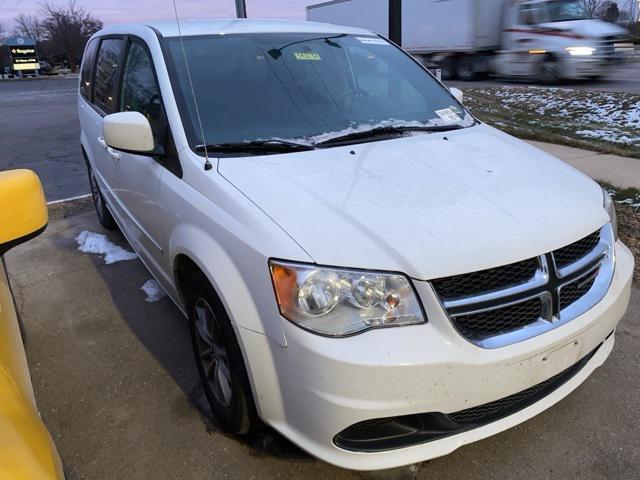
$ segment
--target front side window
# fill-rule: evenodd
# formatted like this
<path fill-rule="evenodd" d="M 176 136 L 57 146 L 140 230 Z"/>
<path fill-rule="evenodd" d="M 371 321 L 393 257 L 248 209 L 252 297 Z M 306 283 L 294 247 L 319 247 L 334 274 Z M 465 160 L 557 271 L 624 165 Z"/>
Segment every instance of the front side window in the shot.
<path fill-rule="evenodd" d="M 159 88 L 155 76 L 152 62 L 145 48 L 137 42 L 131 42 L 125 62 L 119 104 L 119 111 L 134 111 L 143 114 L 149 121 L 157 144 L 162 144 L 166 122 Z"/>
<path fill-rule="evenodd" d="M 541 22 L 541 14 L 539 5 L 525 5 L 520 8 L 520 23 L 523 25 L 527 25 L 531 26 L 536 25 Z"/>
<path fill-rule="evenodd" d="M 116 77 L 123 41 L 122 39 L 105 39 L 101 43 L 95 70 L 94 83 L 94 103 L 101 109 L 107 113 L 111 113 L 115 111 L 116 105 L 116 98 L 115 100 L 117 81 Z"/>
<path fill-rule="evenodd" d="M 93 39 L 87 44 L 83 58 L 80 83 L 80 88 L 81 92 L 86 98 L 90 99 L 91 95 L 91 90 L 92 76 L 96 50 L 98 43 L 98 39 Z"/>
<path fill-rule="evenodd" d="M 549 21 L 554 22 L 581 20 L 588 19 L 589 17 L 584 7 L 584 2 L 580 0 L 557 0 L 546 3 Z"/>
<path fill-rule="evenodd" d="M 470 126 L 475 121 L 447 90 L 406 54 L 380 37 L 366 36 L 282 33 L 276 34 L 217 35 L 183 38 L 183 46 L 178 38 L 166 38 L 167 63 L 171 67 L 175 93 L 178 98 L 184 123 L 192 145 L 212 145 L 283 139 L 303 139 L 308 142 L 350 129 L 393 124 Z"/>

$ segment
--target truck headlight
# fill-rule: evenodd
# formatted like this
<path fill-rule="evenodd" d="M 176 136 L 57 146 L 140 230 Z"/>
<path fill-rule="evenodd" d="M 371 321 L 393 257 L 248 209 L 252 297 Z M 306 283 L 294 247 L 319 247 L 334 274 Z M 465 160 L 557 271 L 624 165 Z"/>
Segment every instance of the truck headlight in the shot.
<path fill-rule="evenodd" d="M 595 48 L 583 46 L 578 46 L 580 47 L 567 47 L 566 50 L 571 56 L 588 56 L 592 55 L 596 52 Z"/>
<path fill-rule="evenodd" d="M 604 203 L 604 207 L 608 214 L 610 218 L 611 223 L 614 235 L 614 241 L 617 241 L 618 237 L 618 231 L 617 218 L 614 201 L 611 196 L 607 191 L 603 189 Z"/>
<path fill-rule="evenodd" d="M 426 319 L 411 283 L 405 275 L 320 267 L 312 265 L 275 261 L 270 261 L 270 270 L 278 304 L 281 315 L 301 327 L 318 334 L 335 337 L 348 336 L 371 329 L 413 325 L 425 323 Z"/>

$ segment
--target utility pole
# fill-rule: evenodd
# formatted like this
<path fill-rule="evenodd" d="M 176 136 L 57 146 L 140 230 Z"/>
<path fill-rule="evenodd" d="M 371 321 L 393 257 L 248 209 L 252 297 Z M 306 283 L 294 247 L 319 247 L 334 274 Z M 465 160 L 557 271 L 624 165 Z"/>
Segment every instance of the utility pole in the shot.
<path fill-rule="evenodd" d="M 389 0 L 389 39 L 395 43 L 400 46 L 402 45 L 402 0 Z"/>
<path fill-rule="evenodd" d="M 237 17 L 240 18 L 247 18 L 246 8 L 246 4 L 245 0 L 236 0 L 236 9 Z"/>

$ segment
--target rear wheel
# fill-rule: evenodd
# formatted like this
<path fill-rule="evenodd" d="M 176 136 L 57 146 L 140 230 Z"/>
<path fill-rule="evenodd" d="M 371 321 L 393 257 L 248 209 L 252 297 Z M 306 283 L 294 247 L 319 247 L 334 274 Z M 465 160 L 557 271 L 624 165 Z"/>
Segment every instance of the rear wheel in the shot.
<path fill-rule="evenodd" d="M 467 81 L 473 81 L 477 79 L 476 66 L 476 61 L 474 57 L 470 55 L 465 55 L 458 59 L 457 66 L 457 75 L 460 80 Z"/>
<path fill-rule="evenodd" d="M 441 60 L 438 64 L 440 68 L 440 72 L 443 80 L 455 80 L 457 77 L 457 64 L 456 57 L 452 56 L 448 56 Z"/>
<path fill-rule="evenodd" d="M 199 270 L 192 274 L 188 284 L 187 300 L 193 349 L 204 391 L 213 412 L 225 431 L 238 435 L 244 435 L 259 429 L 262 424 L 257 414 L 242 354 L 233 328 L 221 302 L 206 278 Z"/>
<path fill-rule="evenodd" d="M 117 226 L 113 217 L 107 206 L 103 196 L 99 188 L 96 178 L 90 165 L 87 165 L 92 199 L 100 223 L 106 230 L 115 230 Z"/>

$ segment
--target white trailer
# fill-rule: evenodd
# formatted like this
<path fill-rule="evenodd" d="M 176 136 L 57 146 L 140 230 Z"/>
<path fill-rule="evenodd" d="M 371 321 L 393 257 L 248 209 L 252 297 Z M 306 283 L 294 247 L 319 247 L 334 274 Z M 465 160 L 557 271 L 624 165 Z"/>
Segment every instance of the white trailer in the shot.
<path fill-rule="evenodd" d="M 581 7 L 581 0 L 402 0 L 402 46 L 426 64 L 441 67 L 445 77 L 470 80 L 484 74 L 495 74 L 511 77 L 533 77 L 551 83 L 563 78 L 572 79 L 604 76 L 615 59 L 614 44 L 627 32 L 616 25 L 588 18 Z M 389 0 L 336 0 L 306 7 L 308 20 L 366 28 L 387 37 L 389 33 Z"/>

